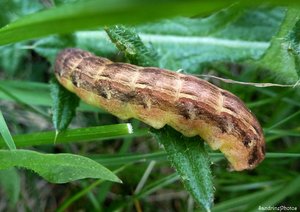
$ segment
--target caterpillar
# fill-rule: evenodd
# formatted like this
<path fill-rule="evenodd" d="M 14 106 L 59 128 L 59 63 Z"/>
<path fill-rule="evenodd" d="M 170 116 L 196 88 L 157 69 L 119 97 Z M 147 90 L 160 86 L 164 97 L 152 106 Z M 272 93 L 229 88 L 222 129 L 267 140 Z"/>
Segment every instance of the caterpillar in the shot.
<path fill-rule="evenodd" d="M 59 82 L 70 91 L 75 93 L 83 100 L 89 104 L 99 107 L 105 110 L 121 119 L 135 118 L 157 129 L 162 128 L 165 124 L 169 125 L 184 135 L 189 137 L 198 135 L 204 139 L 213 150 L 220 150 L 228 160 L 232 169 L 239 171 L 256 167 L 264 158 L 265 152 L 265 141 L 261 126 L 253 114 L 237 96 L 206 81 L 193 76 L 154 67 L 140 67 L 132 64 L 112 62 L 108 59 L 96 56 L 89 52 L 73 48 L 68 48 L 59 53 L 55 61 L 54 72 Z"/>

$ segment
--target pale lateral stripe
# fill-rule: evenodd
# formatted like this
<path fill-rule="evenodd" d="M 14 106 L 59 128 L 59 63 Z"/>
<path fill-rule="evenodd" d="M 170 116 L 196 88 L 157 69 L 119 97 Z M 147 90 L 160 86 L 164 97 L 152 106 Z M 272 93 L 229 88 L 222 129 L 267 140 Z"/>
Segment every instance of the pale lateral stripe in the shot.
<path fill-rule="evenodd" d="M 95 78 L 94 83 L 99 80 L 104 80 L 110 82 L 116 83 L 120 83 L 131 88 L 132 88 L 132 83 L 137 80 L 138 75 L 137 74 L 134 78 L 133 76 L 133 81 L 129 82 L 121 82 L 117 80 L 112 79 L 108 77 L 105 77 L 100 75 L 92 76 L 87 73 L 89 72 L 83 73 L 91 78 Z M 191 99 L 197 101 L 200 99 L 192 95 L 179 92 L 181 91 L 182 83 L 178 83 L 178 87 L 176 90 L 175 95 L 178 96 L 174 99 L 176 100 L 180 98 L 186 98 Z M 156 87 L 146 85 L 144 84 L 134 83 L 134 88 L 144 89 L 148 88 L 153 90 L 155 91 L 162 92 L 161 90 L 157 89 L 154 88 Z M 221 112 L 223 111 L 231 114 L 235 114 L 230 110 L 229 111 L 226 107 L 225 109 L 223 106 L 221 111 L 219 110 Z M 173 94 L 169 91 L 164 89 L 164 93 L 166 93 L 170 95 L 172 95 Z M 181 80 L 177 81 L 180 82 L 181 82 Z M 224 104 L 220 104 L 220 106 L 222 105 Z M 141 72 L 136 72 L 139 73 Z M 223 97 L 222 94 L 221 96 Z M 207 104 L 209 104 L 208 102 Z"/>
<path fill-rule="evenodd" d="M 177 99 L 182 98 L 187 98 L 192 100 L 199 101 L 199 98 L 196 97 L 192 95 L 180 93 L 181 92 L 175 94 L 179 96 L 177 98 Z M 155 89 L 155 87 L 142 84 L 135 83 L 135 88 L 143 89 L 148 88 L 150 88 L 156 91 L 162 92 L 159 90 Z M 120 83 L 120 81 L 114 80 L 110 78 L 97 75 L 97 80 L 105 80 L 111 82 L 115 82 Z M 238 116 L 234 112 L 226 108 L 222 107 L 220 112 L 225 112 L 232 115 L 233 116 Z M 131 88 L 132 84 L 131 82 L 122 82 L 122 84 Z M 108 100 L 109 99 L 111 99 L 111 94 L 109 90 L 106 90 Z M 212 105 L 207 102 L 206 104 L 210 105 L 210 107 L 215 108 L 216 108 L 216 105 Z M 254 128 L 250 125 L 251 127 L 249 128 L 252 132 L 256 133 L 255 132 Z M 166 94 L 171 95 L 173 94 L 168 91 L 164 90 L 164 93 L 168 93 Z M 243 123 L 244 121 L 248 127 L 249 125 L 242 117 L 239 117 L 243 119 Z M 85 74 L 91 77 L 91 76 L 86 73 L 83 74 Z M 220 105 L 218 103 L 218 110 Z M 222 98 L 224 98 L 222 94 Z M 91 90 L 90 92 L 92 92 Z"/>
<path fill-rule="evenodd" d="M 99 76 L 98 74 L 97 79 L 98 80 L 103 80 L 111 82 L 115 82 L 120 83 L 131 88 L 131 83 L 129 82 L 122 82 L 122 83 L 119 81 L 111 79 L 107 77 Z M 194 96 L 189 94 L 180 93 L 179 91 L 178 96 L 177 100 L 178 99 L 181 98 L 185 98 L 197 101 L 200 99 Z M 163 92 L 160 90 L 154 88 L 156 87 L 149 86 L 142 84 L 135 83 L 135 88 L 143 89 L 148 88 L 153 89 L 154 91 Z M 230 114 L 235 115 L 232 111 L 225 108 L 224 107 L 222 111 L 226 112 Z M 168 95 L 172 95 L 174 94 L 169 91 L 165 90 L 164 89 L 164 93 L 167 93 Z M 108 92 L 109 100 L 111 97 L 111 93 L 107 91 L 105 92 Z M 209 103 L 205 103 L 211 106 L 213 108 L 215 108 L 215 105 L 210 105 Z M 90 76 L 88 77 L 93 77 L 85 73 L 83 74 Z"/>

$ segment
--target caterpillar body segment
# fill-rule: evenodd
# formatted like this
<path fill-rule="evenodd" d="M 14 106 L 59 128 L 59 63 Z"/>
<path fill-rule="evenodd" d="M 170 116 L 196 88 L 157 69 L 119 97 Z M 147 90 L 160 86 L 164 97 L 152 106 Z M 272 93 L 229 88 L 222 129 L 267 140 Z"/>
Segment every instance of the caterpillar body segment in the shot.
<path fill-rule="evenodd" d="M 103 108 L 110 113 L 122 119 L 135 118 L 144 122 L 157 129 L 162 128 L 165 124 L 169 125 L 183 134 L 190 137 L 198 135 L 202 137 L 212 149 L 221 151 L 229 161 L 233 169 L 237 171 L 254 168 L 264 159 L 265 151 L 265 142 L 261 127 L 256 118 L 240 99 L 228 91 L 219 88 L 208 82 L 192 76 L 153 67 L 141 67 L 124 63 L 116 63 L 83 50 L 70 48 L 63 50 L 57 57 L 55 65 L 55 74 L 60 83 L 69 90 L 75 93 L 83 100 L 92 105 Z"/>

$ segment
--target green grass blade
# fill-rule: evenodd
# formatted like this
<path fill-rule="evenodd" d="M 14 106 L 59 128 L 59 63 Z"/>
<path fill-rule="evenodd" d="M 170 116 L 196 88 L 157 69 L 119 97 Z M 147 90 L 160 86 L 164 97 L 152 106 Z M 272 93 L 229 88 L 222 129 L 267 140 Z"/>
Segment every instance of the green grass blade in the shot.
<path fill-rule="evenodd" d="M 268 131 L 277 127 L 296 117 L 300 114 L 300 110 L 291 115 L 287 117 L 273 125 L 266 129 L 265 130 L 266 133 L 268 133 Z"/>
<path fill-rule="evenodd" d="M 65 201 L 64 202 L 57 210 L 57 212 L 62 212 L 66 210 L 69 206 L 82 197 L 92 190 L 96 187 L 103 183 L 104 181 L 101 179 L 94 182 L 79 192 L 74 195 L 70 198 Z M 126 166 L 124 166 L 112 172 L 116 174 L 122 171 L 125 167 Z"/>
<path fill-rule="evenodd" d="M 109 125 L 94 127 L 73 129 L 67 130 L 57 135 L 56 143 L 81 142 L 97 140 L 104 140 L 117 138 L 127 136 L 134 136 L 133 132 L 130 124 L 116 124 L 114 125 Z M 49 132 L 44 132 L 28 134 L 16 135 L 14 137 L 15 142 L 18 147 L 24 147 L 37 145 L 54 144 L 54 140 L 56 135 L 56 131 L 47 131 Z M 147 133 L 148 132 L 143 131 L 141 132 L 135 132 L 139 135 Z M 3 147 L 3 141 L 4 140 L 0 139 L 0 147 Z"/>
<path fill-rule="evenodd" d="M 111 154 L 107 155 L 85 155 L 88 157 L 104 165 L 109 166 L 121 165 L 130 163 L 147 162 L 152 160 L 159 161 L 165 161 L 166 159 L 166 153 L 160 151 L 158 152 L 151 153 L 141 154 L 132 153 L 112 155 Z"/>
<path fill-rule="evenodd" d="M 249 194 L 244 195 L 239 197 L 233 198 L 218 204 L 211 210 L 214 212 L 233 211 L 243 211 L 248 204 L 253 201 L 257 201 L 257 199 L 262 199 L 270 196 L 280 191 L 279 190 L 283 187 L 279 186 L 274 186 L 274 187 L 261 191 L 256 192 Z"/>
<path fill-rule="evenodd" d="M 173 183 L 174 183 L 180 179 L 180 178 L 177 173 L 174 173 L 167 176 L 157 180 L 144 187 L 141 191 L 136 194 L 135 194 L 128 200 L 126 199 L 125 201 L 123 200 L 111 207 L 109 211 L 119 211 L 123 208 L 131 204 L 135 201 L 144 197 L 146 197 L 151 194 L 166 186 L 170 185 Z"/>
<path fill-rule="evenodd" d="M 144 197 L 149 195 L 162 188 L 175 182 L 179 180 L 180 178 L 177 173 L 173 173 L 168 176 L 165 177 L 153 182 L 150 184 L 146 186 L 138 193 L 134 196 L 134 199 L 136 199 Z"/>
<path fill-rule="evenodd" d="M 81 29 L 87 29 L 106 25 L 121 24 L 133 24 L 179 15 L 184 16 L 186 15 L 191 16 L 196 14 L 209 12 L 230 4 L 230 2 L 224 2 L 219 1 L 218 4 L 213 4 L 196 1 L 162 1 L 143 1 L 143 2 L 132 0 L 97 0 L 93 1 L 84 1 L 77 3 L 64 5 L 36 13 L 22 18 L 0 29 L 0 45 L 44 36 L 57 33 L 63 34 L 75 31 Z"/>
<path fill-rule="evenodd" d="M 54 183 L 64 183 L 80 179 L 89 178 L 98 178 L 115 182 L 121 182 L 119 178 L 110 171 L 103 166 L 96 162 L 88 158 L 82 156 L 69 154 L 44 154 L 32 151 L 26 150 L 0 150 L 0 170 L 16 167 L 20 167 L 32 170 L 41 176 L 48 181 Z"/>
<path fill-rule="evenodd" d="M 10 150 L 15 150 L 16 148 L 16 146 L 13 139 L 7 126 L 5 120 L 1 111 L 0 109 L 0 132 L 6 145 L 7 145 Z"/>
<path fill-rule="evenodd" d="M 298 176 L 296 177 L 287 183 L 284 184 L 280 190 L 280 192 L 277 192 L 267 198 L 259 199 L 258 199 L 257 203 L 252 205 L 248 208 L 247 207 L 247 211 L 254 210 L 260 207 L 276 206 L 277 205 L 285 199 L 290 196 L 299 193 L 300 185 L 300 176 Z"/>
<path fill-rule="evenodd" d="M 300 157 L 300 153 L 266 153 L 266 158 L 286 158 L 284 157 L 289 158 L 296 158 Z"/>
<path fill-rule="evenodd" d="M 235 192 L 240 191 L 245 191 L 249 192 L 251 190 L 259 189 L 263 189 L 267 187 L 278 185 L 280 182 L 281 184 L 283 180 L 275 180 L 271 181 L 266 181 L 250 183 L 241 184 L 226 186 L 222 187 L 222 190 L 225 191 Z"/>
<path fill-rule="evenodd" d="M 153 160 L 158 161 L 165 161 L 167 156 L 168 155 L 164 152 L 158 151 L 158 152 L 142 154 L 131 153 L 123 154 L 105 155 L 84 155 L 104 165 L 109 166 L 121 165 L 129 163 L 133 163 L 146 162 Z M 281 158 L 300 158 L 300 153 L 267 153 L 266 155 L 266 159 Z M 221 153 L 209 153 L 209 155 L 212 159 L 212 161 L 217 160 L 224 158 L 223 154 Z"/>

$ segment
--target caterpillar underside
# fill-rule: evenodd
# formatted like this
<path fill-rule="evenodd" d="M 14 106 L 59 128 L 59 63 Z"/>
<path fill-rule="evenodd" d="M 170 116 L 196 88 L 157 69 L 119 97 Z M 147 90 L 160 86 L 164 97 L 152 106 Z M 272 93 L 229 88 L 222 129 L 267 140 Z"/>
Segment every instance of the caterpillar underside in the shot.
<path fill-rule="evenodd" d="M 260 124 L 255 117 L 239 98 L 227 91 L 219 88 L 208 82 L 192 76 L 153 67 L 141 67 L 124 63 L 116 63 L 104 58 L 96 56 L 86 51 L 70 48 L 62 51 L 57 57 L 55 65 L 55 73 L 57 78 L 62 85 L 88 103 L 97 106 L 122 119 L 135 118 L 157 129 L 162 128 L 165 124 L 169 125 L 186 136 L 201 136 L 213 150 L 219 149 L 229 161 L 234 170 L 252 169 L 264 159 L 265 151 L 265 142 Z"/>

